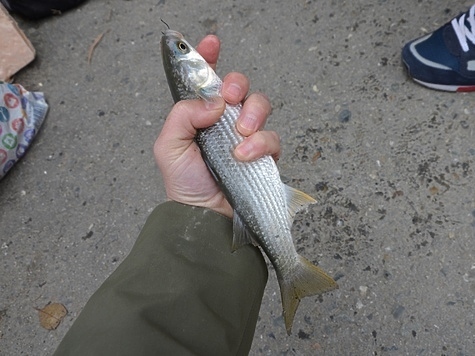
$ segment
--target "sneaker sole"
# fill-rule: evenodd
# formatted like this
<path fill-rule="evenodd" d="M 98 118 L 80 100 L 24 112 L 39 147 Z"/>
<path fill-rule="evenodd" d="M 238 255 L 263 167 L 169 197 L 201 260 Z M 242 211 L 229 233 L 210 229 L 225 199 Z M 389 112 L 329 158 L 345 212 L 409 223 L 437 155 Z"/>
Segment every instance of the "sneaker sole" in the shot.
<path fill-rule="evenodd" d="M 464 86 L 454 85 L 447 85 L 431 83 L 422 81 L 413 77 L 411 74 L 410 67 L 403 58 L 403 63 L 409 76 L 409 77 L 419 84 L 426 87 L 437 90 L 451 92 L 474 92 L 475 90 L 475 85 Z"/>
<path fill-rule="evenodd" d="M 429 88 L 442 91 L 455 92 L 474 92 L 475 90 L 475 85 L 468 86 L 448 85 L 437 84 L 424 82 L 415 78 L 412 78 L 414 81 L 420 84 Z"/>

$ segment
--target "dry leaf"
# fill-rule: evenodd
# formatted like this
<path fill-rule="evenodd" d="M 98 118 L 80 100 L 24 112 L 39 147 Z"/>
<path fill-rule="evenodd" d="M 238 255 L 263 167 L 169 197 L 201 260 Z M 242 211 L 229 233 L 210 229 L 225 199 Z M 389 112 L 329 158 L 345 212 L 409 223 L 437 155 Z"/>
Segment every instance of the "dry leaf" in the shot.
<path fill-rule="evenodd" d="M 56 329 L 59 325 L 68 312 L 64 305 L 59 303 L 52 303 L 47 305 L 42 309 L 35 309 L 38 311 L 40 324 L 44 328 L 50 330 Z"/>
<path fill-rule="evenodd" d="M 429 191 L 431 195 L 435 195 L 439 193 L 439 189 L 435 186 L 431 186 L 433 187 L 429 188 Z"/>
<path fill-rule="evenodd" d="M 312 159 L 312 163 L 314 163 L 321 157 L 321 153 L 322 152 L 318 151 L 313 155 Z"/>
<path fill-rule="evenodd" d="M 96 37 L 92 44 L 89 48 L 88 55 L 88 64 L 90 64 L 91 63 L 93 54 L 95 49 L 98 45 L 106 33 L 110 31 L 108 30 L 105 31 Z"/>

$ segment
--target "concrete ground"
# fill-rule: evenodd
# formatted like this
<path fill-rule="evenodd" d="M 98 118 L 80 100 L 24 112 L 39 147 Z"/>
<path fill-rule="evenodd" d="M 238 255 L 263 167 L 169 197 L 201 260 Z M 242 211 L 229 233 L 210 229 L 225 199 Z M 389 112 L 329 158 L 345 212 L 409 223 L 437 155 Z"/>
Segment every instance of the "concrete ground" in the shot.
<path fill-rule="evenodd" d="M 475 355 L 475 190 L 473 184 L 475 172 L 475 94 L 456 94 L 432 91 L 415 84 L 401 67 L 400 52 L 404 43 L 438 27 L 473 3 L 456 0 L 262 1 L 202 0 L 185 2 L 157 0 L 90 0 L 79 8 L 39 22 L 17 20 L 37 50 L 37 60 L 15 78 L 28 89 L 43 91 L 51 107 L 48 116 L 27 156 L 0 182 L 0 355 L 50 355 L 94 291 L 127 255 L 150 211 L 166 197 L 150 150 L 172 105 L 160 58 L 161 18 L 195 44 L 207 33 L 214 32 L 223 40 L 219 74 L 240 70 L 251 78 L 253 89 L 267 93 L 274 107 L 268 127 L 281 133 L 283 154 L 278 166 L 287 183 L 316 197 L 319 203 L 298 216 L 293 230 L 297 250 L 339 279 L 339 291 L 303 300 L 295 318 L 292 336 L 286 336 L 276 278 L 271 270 L 253 345 L 251 355 Z M 56 330 L 48 331 L 40 326 L 36 309 L 50 302 L 63 303 L 70 312 Z M 88 64 L 88 51 L 95 38 L 105 33 Z"/>

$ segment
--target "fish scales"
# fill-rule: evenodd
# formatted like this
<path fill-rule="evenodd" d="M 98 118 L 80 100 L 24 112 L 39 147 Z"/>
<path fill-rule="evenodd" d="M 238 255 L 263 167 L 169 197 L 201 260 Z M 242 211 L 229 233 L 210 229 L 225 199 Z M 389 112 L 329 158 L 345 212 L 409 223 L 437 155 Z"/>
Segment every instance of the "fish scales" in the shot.
<path fill-rule="evenodd" d="M 264 172 L 269 171 L 274 172 L 275 165 L 269 156 L 263 160 L 248 163 L 238 162 L 231 156 L 219 154 L 212 154 L 211 151 L 216 151 L 216 147 L 221 147 L 231 151 L 239 143 L 243 141 L 242 136 L 236 133 L 235 122 L 239 114 L 228 105 L 221 121 L 209 128 L 202 131 L 199 135 L 198 139 L 207 157 L 212 157 L 216 160 L 212 166 L 221 167 L 215 170 L 225 186 L 226 184 L 234 181 L 247 182 L 247 185 L 232 185 L 236 188 L 241 188 L 242 192 L 231 192 L 231 196 L 243 196 L 248 192 L 253 198 L 251 206 L 244 209 L 239 209 L 238 214 L 250 214 L 250 224 L 255 227 L 255 232 L 262 237 L 264 244 L 263 248 L 267 250 L 271 260 L 276 256 L 283 255 L 296 258 L 296 253 L 291 249 L 284 249 L 290 244 L 276 244 L 268 238 L 276 239 L 290 237 L 290 224 L 278 225 L 259 226 L 257 220 L 266 222 L 275 221 L 288 222 L 287 209 L 284 196 L 280 194 L 276 197 L 272 190 L 276 183 L 281 184 L 280 178 L 275 182 L 275 174 L 266 174 L 258 175 L 256 166 L 264 166 Z M 235 202 L 236 206 L 244 206 L 238 202 Z M 266 199 L 272 196 L 279 199 Z M 262 205 L 266 205 L 258 209 L 253 209 Z M 226 160 L 226 162 L 218 162 L 218 160 Z M 229 142 L 235 142 L 231 146 Z"/>
<path fill-rule="evenodd" d="M 260 176 L 256 172 L 254 164 L 243 164 L 239 162 L 237 165 L 235 160 L 231 158 L 226 162 L 218 162 L 221 155 L 216 154 L 212 155 L 216 160 L 208 158 L 211 164 L 218 165 L 222 168 L 216 170 L 216 173 L 220 178 L 225 186 L 228 182 L 239 181 L 247 184 L 236 185 L 230 188 L 230 194 L 238 197 L 244 194 L 254 197 L 249 201 L 250 205 L 243 201 L 234 201 L 234 205 L 241 206 L 238 213 L 249 215 L 252 225 L 259 229 L 258 223 L 254 221 L 266 218 L 262 214 L 266 211 L 272 213 L 271 220 L 278 221 L 273 219 L 285 219 L 284 212 L 277 209 L 273 200 L 265 199 L 265 196 L 270 193 L 269 184 Z M 217 142 L 212 139 L 202 143 L 206 156 L 209 146 L 211 150 L 215 147 Z M 266 205 L 260 209 L 256 209 L 258 200 Z M 284 201 L 282 197 L 280 206 L 284 206 Z M 213 137 L 211 134 L 208 138 Z"/>
<path fill-rule="evenodd" d="M 234 196 L 243 196 L 249 192 L 253 197 L 258 197 L 255 202 L 260 201 L 266 204 L 265 208 L 258 211 L 263 212 L 265 211 L 276 215 L 271 218 L 278 219 L 285 219 L 285 212 L 272 205 L 275 201 L 263 198 L 271 194 L 272 182 L 266 182 L 270 179 L 276 176 L 265 174 L 259 176 L 257 173 L 263 170 L 256 170 L 256 166 L 269 166 L 264 171 L 272 170 L 275 165 L 269 156 L 265 160 L 247 163 L 242 162 L 238 162 L 230 155 L 216 154 L 216 147 L 222 147 L 223 151 L 229 150 L 231 152 L 238 143 L 242 142 L 243 138 L 235 132 L 235 122 L 239 114 L 230 112 L 226 109 L 223 120 L 200 133 L 197 139 L 202 147 L 209 162 L 216 167 L 215 172 L 226 186 L 228 182 L 239 181 L 248 184 L 236 185 L 231 186 L 236 190 L 238 189 L 243 192 L 230 193 Z M 285 209 L 285 202 L 283 196 L 279 204 Z M 253 204 L 247 209 L 252 209 L 260 204 Z M 235 142 L 234 145 L 228 143 Z"/>
<path fill-rule="evenodd" d="M 257 243 L 266 254 L 275 268 L 280 287 L 285 325 L 289 335 L 294 317 L 301 298 L 333 290 L 338 287 L 335 281 L 322 270 L 297 253 L 293 244 L 291 229 L 296 212 L 315 202 L 311 197 L 282 183 L 276 164 L 269 155 L 251 162 L 242 162 L 235 159 L 233 152 L 236 146 L 245 139 L 237 130 L 235 125 L 243 106 L 226 104 L 226 109 L 218 122 L 206 129 L 198 130 L 195 140 L 201 151 L 203 158 L 234 210 L 233 233 L 233 244 L 235 248 L 247 243 Z M 220 95 L 222 83 L 220 79 L 193 47 L 176 31 L 166 30 L 161 42 L 163 63 L 172 95 L 175 101 L 200 98 L 210 100 Z"/>

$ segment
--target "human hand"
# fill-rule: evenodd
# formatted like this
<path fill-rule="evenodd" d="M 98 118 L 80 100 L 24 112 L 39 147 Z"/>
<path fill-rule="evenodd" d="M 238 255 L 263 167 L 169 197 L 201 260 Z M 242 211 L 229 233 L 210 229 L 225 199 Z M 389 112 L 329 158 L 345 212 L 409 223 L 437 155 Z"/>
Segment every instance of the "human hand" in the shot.
<path fill-rule="evenodd" d="M 270 155 L 277 159 L 280 153 L 280 144 L 278 134 L 272 131 L 260 131 L 264 126 L 271 110 L 269 99 L 264 94 L 254 93 L 246 97 L 249 87 L 249 80 L 243 75 L 239 73 L 230 73 L 223 79 L 222 97 L 209 103 L 202 100 L 187 100 L 176 103 L 167 118 L 160 134 L 154 145 L 154 155 L 163 177 L 167 195 L 169 199 L 185 204 L 209 208 L 229 217 L 233 217 L 233 210 L 223 193 L 212 176 L 203 160 L 199 149 L 194 140 L 197 130 L 208 127 L 218 121 L 225 109 L 225 101 L 230 104 L 236 104 L 243 101 L 243 108 L 235 126 L 246 139 L 236 147 L 234 153 L 237 159 L 244 161 L 251 161 L 266 155 Z M 203 39 L 196 49 L 215 70 L 219 53 L 220 43 L 216 36 L 209 35 Z"/>

